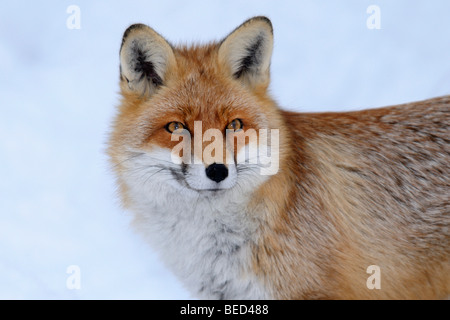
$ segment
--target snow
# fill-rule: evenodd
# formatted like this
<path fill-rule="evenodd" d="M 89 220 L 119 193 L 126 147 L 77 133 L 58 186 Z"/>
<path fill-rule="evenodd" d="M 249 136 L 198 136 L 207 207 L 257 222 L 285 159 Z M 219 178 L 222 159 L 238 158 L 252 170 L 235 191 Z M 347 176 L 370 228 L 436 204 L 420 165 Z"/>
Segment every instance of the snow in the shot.
<path fill-rule="evenodd" d="M 299 111 L 351 110 L 415 101 L 450 93 L 450 2 L 433 0 L 412 4 L 406 0 L 290 1 L 241 0 L 215 1 L 48 1 L 43 3 L 23 1 L 2 1 L 0 8 L 0 299 L 194 299 L 161 263 L 155 253 L 129 228 L 130 214 L 122 209 L 116 197 L 114 183 L 104 152 L 110 124 L 118 104 L 118 52 L 123 32 L 131 23 L 142 22 L 153 27 L 173 43 L 204 42 L 222 38 L 247 18 L 257 15 L 266 15 L 271 18 L 275 32 L 275 46 L 272 64 L 272 93 L 282 107 Z M 381 11 L 381 29 L 369 30 L 366 25 L 368 5 L 377 4 Z M 67 29 L 66 22 L 69 16 L 65 9 L 74 4 L 80 8 L 81 29 Z M 80 272 L 80 289 L 70 289 L 66 283 L 71 275 L 66 272 L 71 265 L 79 266 Z"/>

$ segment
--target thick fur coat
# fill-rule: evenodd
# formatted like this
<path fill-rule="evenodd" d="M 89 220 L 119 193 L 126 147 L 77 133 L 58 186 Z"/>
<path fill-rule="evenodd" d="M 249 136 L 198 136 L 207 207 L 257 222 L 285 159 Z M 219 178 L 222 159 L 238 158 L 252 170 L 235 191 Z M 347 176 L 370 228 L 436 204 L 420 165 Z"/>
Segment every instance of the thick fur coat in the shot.
<path fill-rule="evenodd" d="M 109 153 L 124 206 L 134 214 L 134 225 L 160 254 L 165 263 L 196 297 L 215 299 L 427 299 L 446 298 L 450 293 L 450 96 L 390 107 L 356 112 L 332 113 L 294 113 L 281 110 L 268 93 L 273 37 L 272 25 L 266 17 L 256 17 L 245 22 L 222 41 L 201 46 L 175 47 L 146 25 L 133 25 L 125 32 L 120 53 L 121 71 L 120 80 L 122 100 L 111 134 Z M 174 163 L 171 152 L 178 142 L 171 140 L 170 125 L 183 128 L 192 134 L 195 121 L 202 121 L 202 133 L 209 128 L 223 129 L 240 124 L 242 130 L 279 130 L 277 159 L 278 171 L 271 175 L 261 175 L 260 165 L 236 161 L 245 156 L 245 147 L 234 147 L 229 158 L 224 157 L 226 179 L 215 182 L 205 171 L 210 165 L 198 149 L 192 153 L 202 164 Z M 370 289 L 366 284 L 368 277 L 367 268 L 372 265 L 380 267 L 381 289 Z"/>

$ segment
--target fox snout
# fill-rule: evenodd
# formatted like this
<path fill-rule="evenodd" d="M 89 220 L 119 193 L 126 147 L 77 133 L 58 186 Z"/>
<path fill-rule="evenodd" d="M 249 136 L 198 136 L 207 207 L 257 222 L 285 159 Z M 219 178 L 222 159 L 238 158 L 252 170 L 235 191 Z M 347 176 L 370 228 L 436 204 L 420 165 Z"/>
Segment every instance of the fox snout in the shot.
<path fill-rule="evenodd" d="M 238 178 L 235 164 L 214 163 L 208 164 L 183 164 L 184 179 L 188 187 L 197 191 L 212 191 L 230 189 L 236 185 Z"/>

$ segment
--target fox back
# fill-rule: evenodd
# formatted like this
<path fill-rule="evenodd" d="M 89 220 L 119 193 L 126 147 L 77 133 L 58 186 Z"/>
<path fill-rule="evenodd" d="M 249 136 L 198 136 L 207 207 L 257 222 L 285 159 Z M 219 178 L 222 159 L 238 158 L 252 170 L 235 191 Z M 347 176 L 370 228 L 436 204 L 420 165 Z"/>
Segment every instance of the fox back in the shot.
<path fill-rule="evenodd" d="M 426 299 L 447 298 L 450 290 L 450 97 L 364 111 L 335 113 L 294 113 L 281 110 L 268 93 L 273 37 L 272 25 L 266 17 L 256 17 L 245 22 L 221 41 L 205 45 L 173 46 L 151 28 L 141 24 L 133 25 L 124 32 L 120 53 L 120 83 L 122 100 L 110 137 L 109 153 L 123 205 L 134 214 L 133 225 L 160 254 L 161 258 L 193 294 L 200 298 L 219 299 Z"/>

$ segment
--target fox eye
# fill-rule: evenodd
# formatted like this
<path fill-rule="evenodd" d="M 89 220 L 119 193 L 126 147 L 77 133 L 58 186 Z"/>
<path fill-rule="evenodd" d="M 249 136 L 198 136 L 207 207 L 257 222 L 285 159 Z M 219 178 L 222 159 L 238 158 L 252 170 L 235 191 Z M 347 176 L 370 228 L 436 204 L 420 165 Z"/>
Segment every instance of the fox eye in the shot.
<path fill-rule="evenodd" d="M 243 128 L 243 124 L 242 120 L 238 119 L 235 119 L 229 123 L 226 128 L 228 130 L 238 131 L 242 129 Z"/>
<path fill-rule="evenodd" d="M 181 122 L 177 122 L 173 121 L 175 122 L 171 122 L 166 125 L 165 128 L 169 133 L 174 133 L 176 131 L 185 129 L 185 127 Z"/>

